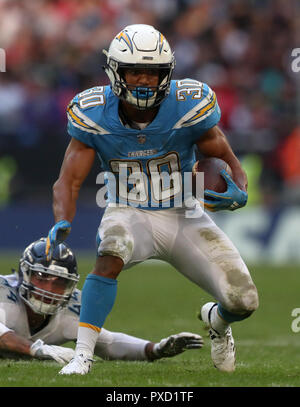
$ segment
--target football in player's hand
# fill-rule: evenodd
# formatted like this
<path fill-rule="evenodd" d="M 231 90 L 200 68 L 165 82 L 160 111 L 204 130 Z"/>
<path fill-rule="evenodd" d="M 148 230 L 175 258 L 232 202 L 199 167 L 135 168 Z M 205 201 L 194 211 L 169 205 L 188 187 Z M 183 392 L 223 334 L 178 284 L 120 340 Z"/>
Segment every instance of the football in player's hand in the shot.
<path fill-rule="evenodd" d="M 211 157 L 209 158 L 205 158 L 198 161 L 194 164 L 192 171 L 193 175 L 193 191 L 195 191 L 195 172 L 204 172 L 204 189 L 207 189 L 222 193 L 227 190 L 227 186 L 226 182 L 220 173 L 224 168 L 228 172 L 231 177 L 232 173 L 230 166 L 223 160 L 218 158 Z"/>

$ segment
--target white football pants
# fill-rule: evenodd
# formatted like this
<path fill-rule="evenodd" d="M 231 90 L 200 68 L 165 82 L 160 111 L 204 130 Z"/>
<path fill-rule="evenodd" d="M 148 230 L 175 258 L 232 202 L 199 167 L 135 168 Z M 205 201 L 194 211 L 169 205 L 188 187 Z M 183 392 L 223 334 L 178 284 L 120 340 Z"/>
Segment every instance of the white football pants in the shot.
<path fill-rule="evenodd" d="M 257 291 L 249 272 L 238 251 L 229 239 L 203 210 L 199 205 L 197 217 L 186 217 L 186 208 L 174 208 L 154 211 L 138 209 L 130 207 L 108 207 L 105 211 L 98 232 L 98 237 L 101 241 L 98 247 L 98 256 L 111 255 L 123 259 L 125 269 L 148 259 L 159 259 L 169 263 L 190 280 L 209 293 L 228 311 L 240 315 L 254 311 L 258 306 L 258 298 Z"/>

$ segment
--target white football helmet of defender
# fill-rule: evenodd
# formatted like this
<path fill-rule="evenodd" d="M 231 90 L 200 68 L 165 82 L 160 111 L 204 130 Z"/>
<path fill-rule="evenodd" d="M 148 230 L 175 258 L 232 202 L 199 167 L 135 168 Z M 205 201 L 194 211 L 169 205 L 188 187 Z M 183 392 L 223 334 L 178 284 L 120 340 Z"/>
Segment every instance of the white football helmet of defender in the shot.
<path fill-rule="evenodd" d="M 19 263 L 19 268 L 18 272 L 19 278 L 19 293 L 24 302 L 35 312 L 44 315 L 55 314 L 61 308 L 67 304 L 76 285 L 79 279 L 77 271 L 77 264 L 75 256 L 71 250 L 63 243 L 57 246 L 54 251 L 51 260 L 47 260 L 45 255 L 46 239 L 42 238 L 30 244 L 24 251 Z M 47 280 L 56 280 L 59 285 L 59 293 L 52 292 L 41 288 Z M 36 286 L 37 282 L 40 282 L 41 287 Z"/>
<path fill-rule="evenodd" d="M 108 51 L 102 50 L 107 57 L 107 64 L 104 69 L 110 80 L 113 92 L 116 96 L 140 109 L 146 109 L 154 107 L 160 104 L 168 94 L 170 89 L 170 82 L 175 64 L 175 59 L 168 42 L 163 35 L 152 26 L 143 24 L 136 24 L 125 27 L 112 41 Z M 135 69 L 139 68 L 150 69 L 158 69 L 159 75 L 159 82 L 157 87 L 137 87 L 126 83 L 123 75 L 124 69 Z"/>

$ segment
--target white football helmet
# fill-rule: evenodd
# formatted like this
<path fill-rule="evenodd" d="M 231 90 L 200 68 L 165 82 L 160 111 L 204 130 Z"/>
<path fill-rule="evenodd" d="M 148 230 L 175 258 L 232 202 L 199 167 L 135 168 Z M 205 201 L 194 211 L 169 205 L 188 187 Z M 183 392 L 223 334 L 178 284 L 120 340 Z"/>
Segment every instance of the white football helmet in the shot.
<path fill-rule="evenodd" d="M 102 50 L 107 57 L 107 64 L 104 69 L 110 79 L 112 90 L 116 96 L 140 109 L 145 109 L 152 108 L 160 104 L 169 93 L 171 77 L 175 66 L 175 59 L 168 42 L 163 35 L 152 26 L 143 24 L 136 24 L 125 27 L 112 41 L 108 51 Z M 159 73 L 159 82 L 157 87 L 136 87 L 126 83 L 123 74 L 125 69 L 129 68 L 158 69 Z"/>

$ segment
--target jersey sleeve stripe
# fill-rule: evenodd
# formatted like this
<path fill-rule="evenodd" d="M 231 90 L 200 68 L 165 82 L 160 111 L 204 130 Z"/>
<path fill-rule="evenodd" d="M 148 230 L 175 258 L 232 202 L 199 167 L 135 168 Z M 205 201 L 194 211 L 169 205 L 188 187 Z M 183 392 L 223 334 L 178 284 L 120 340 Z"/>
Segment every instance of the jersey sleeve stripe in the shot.
<path fill-rule="evenodd" d="M 73 126 L 81 130 L 82 131 L 83 131 L 94 134 L 99 134 L 98 132 L 91 130 L 88 128 L 83 127 L 75 122 L 76 121 L 73 121 L 69 115 L 68 113 L 68 118 L 70 123 L 71 122 Z"/>
<path fill-rule="evenodd" d="M 80 110 L 76 105 L 75 103 L 67 108 L 67 114 L 69 119 L 74 126 L 84 131 L 95 134 L 108 134 L 110 133 L 97 124 L 80 111 Z"/>
<path fill-rule="evenodd" d="M 195 124 L 191 122 L 193 122 L 199 118 L 200 118 L 205 115 L 206 118 L 208 115 L 207 113 L 211 110 L 213 111 L 216 105 L 216 96 L 214 92 L 213 91 L 212 99 L 213 100 L 200 110 L 200 112 L 195 115 L 185 122 L 185 124 L 189 123 L 190 124 Z M 203 118 L 204 120 L 204 117 Z"/>
<path fill-rule="evenodd" d="M 80 124 L 79 124 L 75 121 L 73 119 L 69 113 L 67 115 L 69 121 L 72 125 L 73 126 L 81 130 L 82 131 L 94 134 L 99 134 L 99 132 L 91 129 L 88 127 L 84 127 Z"/>
<path fill-rule="evenodd" d="M 182 127 L 186 127 L 194 125 L 198 123 L 206 118 L 213 113 L 217 105 L 216 94 L 210 89 L 208 94 L 203 100 L 187 113 L 175 124 L 173 128 L 176 129 Z"/>
<path fill-rule="evenodd" d="M 72 107 L 68 107 L 67 110 L 68 116 L 72 121 L 72 119 L 78 124 L 81 126 L 86 127 L 84 128 L 89 128 L 89 126 L 82 122 L 74 113 L 71 108 Z"/>

